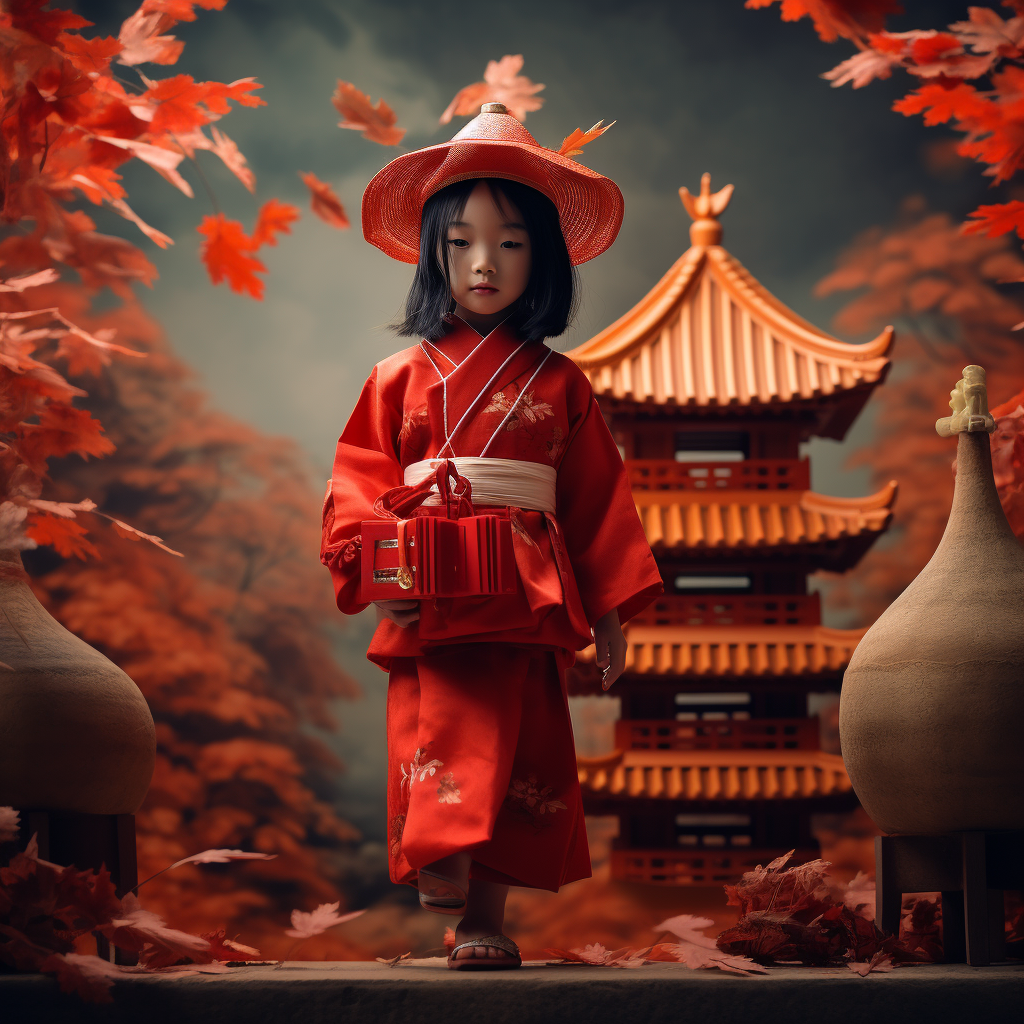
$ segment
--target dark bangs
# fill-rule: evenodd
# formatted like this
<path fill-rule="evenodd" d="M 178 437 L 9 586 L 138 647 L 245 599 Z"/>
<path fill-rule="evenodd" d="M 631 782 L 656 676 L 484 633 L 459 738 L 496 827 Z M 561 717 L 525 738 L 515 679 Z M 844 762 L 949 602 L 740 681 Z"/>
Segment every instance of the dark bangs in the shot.
<path fill-rule="evenodd" d="M 449 226 L 461 217 L 470 194 L 480 181 L 485 181 L 499 207 L 504 199 L 519 210 L 531 241 L 531 273 L 526 289 L 507 323 L 524 339 L 538 341 L 563 334 L 576 312 L 578 286 L 576 270 L 571 264 L 554 203 L 538 190 L 514 181 L 496 178 L 466 180 L 451 184 L 430 197 L 424 205 L 421 222 L 420 257 L 406 303 L 404 321 L 393 326 L 399 335 L 437 340 L 447 332 L 446 314 L 454 309 L 449 274 L 446 243 Z"/>

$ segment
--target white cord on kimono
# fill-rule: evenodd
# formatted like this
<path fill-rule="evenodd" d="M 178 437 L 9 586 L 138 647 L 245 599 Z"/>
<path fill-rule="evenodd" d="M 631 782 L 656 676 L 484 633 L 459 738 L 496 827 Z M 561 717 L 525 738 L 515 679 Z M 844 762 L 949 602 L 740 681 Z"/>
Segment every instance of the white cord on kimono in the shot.
<path fill-rule="evenodd" d="M 446 437 L 446 441 L 435 457 L 439 457 L 446 447 L 451 448 L 451 455 L 455 455 L 451 442 L 458 430 L 480 400 L 487 392 L 506 367 L 528 342 L 523 341 L 516 348 L 503 362 L 467 408 L 451 433 Z M 447 411 L 447 403 L 445 395 L 445 414 Z"/>
<path fill-rule="evenodd" d="M 480 453 L 480 457 L 485 456 L 490 446 L 509 420 L 519 403 L 522 399 L 552 352 L 549 348 L 545 355 L 536 369 L 525 385 L 520 391 L 518 396 L 509 409 L 506 415 L 492 435 L 485 446 Z"/>
<path fill-rule="evenodd" d="M 447 404 L 447 378 L 453 374 L 462 364 L 455 361 L 427 339 L 422 339 L 420 346 L 438 375 L 442 384 L 443 394 L 443 425 L 446 441 L 446 446 L 450 446 L 450 440 L 453 433 L 449 434 L 448 427 Z M 450 362 L 453 367 L 447 375 L 443 374 L 423 345 L 430 344 L 432 348 Z M 463 362 L 472 357 L 481 346 L 501 324 L 499 324 L 480 340 L 462 361 Z"/>

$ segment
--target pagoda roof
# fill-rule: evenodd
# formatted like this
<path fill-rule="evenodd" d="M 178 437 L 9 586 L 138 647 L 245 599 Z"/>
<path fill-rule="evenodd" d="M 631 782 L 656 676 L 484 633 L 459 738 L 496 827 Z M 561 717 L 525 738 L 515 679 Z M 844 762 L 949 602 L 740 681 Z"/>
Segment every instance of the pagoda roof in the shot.
<path fill-rule="evenodd" d="M 778 677 L 837 674 L 845 668 L 867 629 L 838 629 L 812 624 L 790 625 L 702 625 L 698 626 L 629 624 L 623 627 L 627 644 L 625 672 L 630 674 L 714 677 Z M 576 655 L 580 663 L 593 663 L 596 649 L 592 646 Z"/>
<path fill-rule="evenodd" d="M 616 751 L 609 756 L 577 759 L 579 781 L 584 794 L 616 798 L 684 800 L 781 800 L 836 796 L 850 792 L 852 787 L 841 756 L 820 751 L 780 750 L 706 751 Z"/>
<path fill-rule="evenodd" d="M 867 344 L 847 344 L 809 323 L 777 299 L 720 245 L 721 227 L 717 219 L 732 193 L 731 185 L 711 196 L 708 175 L 704 175 L 700 197 L 679 191 L 695 222 L 691 227 L 692 245 L 637 305 L 603 331 L 569 353 L 591 381 L 595 394 L 619 404 L 698 414 L 807 410 L 813 421 L 808 433 L 841 440 L 875 387 L 888 373 L 893 335 L 891 327 Z"/>
<path fill-rule="evenodd" d="M 737 552 L 764 550 L 789 552 L 795 548 L 846 549 L 831 553 L 829 569 L 850 568 L 890 523 L 898 486 L 893 480 L 876 493 L 863 498 L 839 498 L 820 495 L 808 490 L 723 491 L 649 490 L 634 489 L 633 496 L 649 544 L 657 555 Z"/>

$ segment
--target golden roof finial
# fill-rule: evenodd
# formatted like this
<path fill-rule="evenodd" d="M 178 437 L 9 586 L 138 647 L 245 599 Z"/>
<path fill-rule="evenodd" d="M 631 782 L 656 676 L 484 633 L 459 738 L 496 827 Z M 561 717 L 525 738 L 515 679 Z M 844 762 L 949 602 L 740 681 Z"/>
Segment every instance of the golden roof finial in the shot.
<path fill-rule="evenodd" d="M 722 238 L 722 227 L 717 219 L 728 205 L 734 189 L 732 184 L 727 185 L 712 195 L 710 189 L 710 174 L 706 172 L 702 175 L 700 194 L 694 197 L 684 186 L 678 190 L 684 206 L 694 222 L 690 228 L 691 243 L 696 246 L 719 245 Z"/>
<path fill-rule="evenodd" d="M 971 365 L 964 368 L 962 377 L 950 393 L 949 405 L 953 415 L 939 419 L 936 423 L 936 429 L 940 436 L 946 437 L 963 432 L 984 432 L 992 433 L 996 428 L 995 422 L 988 409 L 986 378 L 985 369 L 976 365 Z"/>

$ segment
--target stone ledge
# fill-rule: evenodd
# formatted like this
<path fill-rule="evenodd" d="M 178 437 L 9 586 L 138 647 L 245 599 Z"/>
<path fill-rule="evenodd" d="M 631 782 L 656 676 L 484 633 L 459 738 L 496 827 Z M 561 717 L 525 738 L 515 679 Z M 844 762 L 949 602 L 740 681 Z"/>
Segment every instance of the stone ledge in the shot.
<path fill-rule="evenodd" d="M 528 963 L 523 969 L 503 972 L 457 972 L 447 970 L 442 959 L 411 961 L 394 968 L 367 962 L 289 962 L 277 967 L 243 967 L 223 975 L 200 975 L 183 978 L 127 976 L 115 984 L 113 1005 L 92 1006 L 59 992 L 53 979 L 32 975 L 0 975 L 0 1000 L 6 1020 L 48 1024 L 103 1022 L 107 1024 L 349 1024 L 547 1024 L 560 1018 L 597 1024 L 815 1024 L 962 1023 L 965 1019 L 985 1024 L 1015 1020 L 1024 1001 L 1024 964 L 972 968 L 962 965 L 928 965 L 860 978 L 845 968 L 774 968 L 767 976 L 743 977 L 660 964 L 629 970 L 580 966 L 548 967 Z"/>

